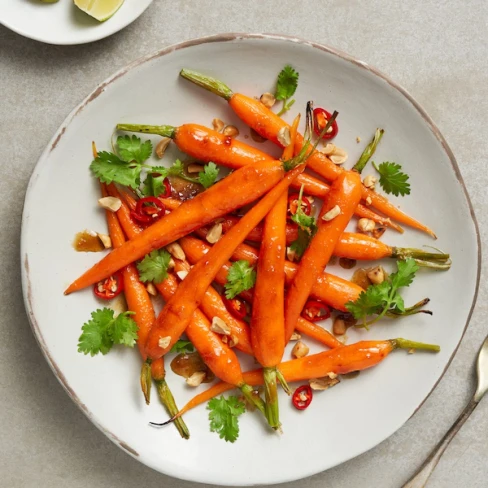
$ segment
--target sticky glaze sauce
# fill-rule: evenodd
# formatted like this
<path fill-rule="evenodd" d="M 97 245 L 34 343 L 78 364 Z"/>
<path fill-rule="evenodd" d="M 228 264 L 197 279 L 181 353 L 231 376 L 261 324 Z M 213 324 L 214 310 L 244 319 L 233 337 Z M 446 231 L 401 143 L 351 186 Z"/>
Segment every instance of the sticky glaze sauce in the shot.
<path fill-rule="evenodd" d="M 74 239 L 73 244 L 74 249 L 78 252 L 99 252 L 105 249 L 105 248 L 99 237 L 91 232 L 86 230 L 85 230 L 76 234 Z"/>
<path fill-rule="evenodd" d="M 205 372 L 206 374 L 203 383 L 208 383 L 214 380 L 215 376 L 203 361 L 198 352 L 194 352 L 192 353 L 183 353 L 179 354 L 171 361 L 170 366 L 174 373 L 185 378 L 190 378 L 195 372 Z"/>

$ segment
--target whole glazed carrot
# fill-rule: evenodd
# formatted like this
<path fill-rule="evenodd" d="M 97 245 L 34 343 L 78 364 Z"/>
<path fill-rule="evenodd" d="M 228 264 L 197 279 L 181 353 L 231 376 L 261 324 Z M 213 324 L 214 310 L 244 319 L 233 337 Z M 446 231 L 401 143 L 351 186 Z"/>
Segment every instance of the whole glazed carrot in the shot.
<path fill-rule="evenodd" d="M 444 270 L 450 268 L 450 255 L 446 253 L 427 251 L 421 249 L 390 246 L 383 242 L 367 234 L 344 232 L 340 237 L 334 249 L 333 256 L 366 261 L 390 258 L 404 260 L 408 258 L 413 258 L 421 266 Z M 286 230 L 286 244 L 288 245 L 297 239 L 298 235 L 298 226 L 287 223 Z M 262 225 L 257 225 L 248 235 L 246 240 L 261 243 L 263 236 L 263 229 Z M 222 223 L 222 229 L 224 233 L 234 226 L 239 221 L 239 217 L 231 216 L 226 216 Z M 205 229 L 198 229 L 197 233 L 203 237 L 205 233 Z"/>
<path fill-rule="evenodd" d="M 356 301 L 363 289 L 357 285 L 349 281 L 331 274 L 323 272 L 316 280 L 309 295 L 319 300 L 338 310 L 346 311 L 345 304 L 349 301 Z M 208 244 L 191 236 L 186 236 L 179 241 L 185 252 L 187 257 L 191 263 L 195 263 L 204 257 L 210 248 Z M 258 257 L 258 251 L 254 248 L 245 244 L 240 244 L 231 256 L 232 260 L 245 260 L 253 265 L 257 263 Z M 285 261 L 285 274 L 286 284 L 288 285 L 296 274 L 298 269 L 298 264 L 289 261 Z M 216 281 L 221 284 L 225 284 L 228 270 L 231 264 L 227 262 L 218 273 L 216 277 Z"/>
<path fill-rule="evenodd" d="M 225 99 L 238 117 L 262 136 L 281 146 L 278 136 L 281 129 L 289 127 L 287 123 L 258 100 L 238 93 L 233 93 L 231 89 L 219 80 L 188 69 L 182 69 L 179 75 L 195 84 Z M 370 198 L 372 206 L 394 220 L 427 233 L 436 239 L 434 232 L 429 228 L 401 211 L 381 195 L 362 186 L 362 199 Z M 333 181 L 346 170 L 336 165 L 323 153 L 316 151 L 310 156 L 309 167 L 318 174 L 329 181 Z M 302 148 L 303 140 L 300 136 L 296 139 L 298 147 Z"/>
<path fill-rule="evenodd" d="M 138 328 L 138 335 L 137 344 L 145 366 L 146 355 L 144 347 L 149 331 L 155 320 L 154 309 L 150 298 L 144 285 L 140 282 L 138 272 L 134 265 L 130 264 L 122 270 L 124 286 L 124 293 L 129 310 L 136 312 L 133 316 Z M 143 366 L 141 374 L 141 386 L 148 405 L 150 398 L 151 375 L 155 381 L 160 399 L 170 415 L 174 415 L 179 411 L 165 378 L 164 358 L 160 358 L 152 364 L 150 369 Z M 113 245 L 118 248 L 126 241 L 119 222 L 115 214 L 107 210 L 106 215 L 109 232 Z M 189 430 L 181 417 L 175 425 L 181 436 L 186 439 L 190 438 Z M 101 184 L 102 196 L 106 197 L 109 193 L 105 184 Z"/>
<path fill-rule="evenodd" d="M 166 125 L 159 126 L 135 124 L 118 124 L 116 129 L 132 132 L 136 132 L 159 135 L 172 138 L 179 149 L 195 159 L 205 162 L 212 162 L 233 169 L 238 169 L 244 166 L 261 161 L 272 160 L 271 156 L 255 148 L 237 140 L 231 138 L 209 128 L 195 124 L 187 124 L 177 127 Z M 291 184 L 292 188 L 300 189 L 303 184 L 306 194 L 321 198 L 325 198 L 330 189 L 329 185 L 310 175 L 303 173 L 297 177 L 296 181 Z M 356 214 L 359 218 L 367 218 L 376 222 L 380 225 L 393 228 L 399 232 L 403 232 L 402 228 L 388 218 L 379 215 L 364 205 L 357 205 Z"/>
<path fill-rule="evenodd" d="M 323 377 L 329 373 L 342 374 L 368 369 L 383 361 L 391 352 L 397 349 L 407 349 L 424 350 L 434 352 L 440 351 L 439 346 L 412 341 L 401 338 L 379 341 L 362 341 L 327 351 L 282 363 L 280 368 L 285 379 L 290 382 L 306 380 Z M 220 382 L 197 395 L 182 408 L 177 416 L 164 423 L 155 425 L 164 425 L 169 423 L 179 416 L 216 396 L 234 388 L 233 385 Z M 244 373 L 245 380 L 252 386 L 257 386 L 263 384 L 263 371 L 259 369 Z"/>
<path fill-rule="evenodd" d="M 303 171 L 305 164 L 300 164 L 299 166 L 288 172 L 274 188 L 270 191 L 242 218 L 240 222 L 217 242 L 202 260 L 196 263 L 186 278 L 180 285 L 174 296 L 168 301 L 157 319 L 146 344 L 146 351 L 149 357 L 155 359 L 166 354 L 184 331 L 193 312 L 198 307 L 206 290 L 211 283 L 222 266 L 232 254 L 234 250 L 245 238 L 247 234 L 268 212 L 280 196 L 288 187 L 295 177 Z M 252 167 L 248 166 L 234 172 L 234 175 L 243 170 Z M 166 218 L 175 214 L 176 210 Z"/>
<path fill-rule="evenodd" d="M 285 305 L 285 341 L 288 342 L 296 326 L 297 321 L 316 281 L 328 262 L 340 237 L 349 222 L 360 199 L 361 193 L 361 180 L 359 174 L 352 172 L 344 172 L 333 183 L 331 191 L 322 208 L 318 220 L 318 228 L 316 233 L 302 257 L 295 275 L 288 289 Z"/>
<path fill-rule="evenodd" d="M 67 294 L 80 290 L 110 276 L 116 271 L 153 251 L 177 240 L 181 237 L 190 233 L 196 229 L 232 211 L 256 200 L 266 193 L 283 179 L 287 173 L 284 167 L 285 162 L 269 160 L 246 166 L 236 171 L 192 199 L 185 201 L 182 205 L 147 228 L 136 237 L 123 244 L 120 248 L 116 248 L 71 284 L 65 292 Z M 300 172 L 292 172 L 293 176 L 297 176 Z M 287 174 L 287 186 L 291 177 Z"/>
<path fill-rule="evenodd" d="M 286 390 L 290 391 L 277 367 L 283 358 L 285 345 L 284 334 L 285 329 L 284 314 L 284 299 L 285 277 L 284 268 L 286 245 L 286 225 L 288 198 L 288 193 L 285 189 L 264 219 L 263 234 L 257 266 L 256 282 L 254 287 L 251 326 L 251 339 L 254 356 L 263 368 L 265 391 L 266 416 L 270 426 L 275 429 L 280 428 L 277 382 L 278 378 Z M 285 149 L 282 156 L 283 160 L 291 159 L 293 154 L 300 116 L 298 115 L 294 120 L 290 133 L 290 143 Z"/>

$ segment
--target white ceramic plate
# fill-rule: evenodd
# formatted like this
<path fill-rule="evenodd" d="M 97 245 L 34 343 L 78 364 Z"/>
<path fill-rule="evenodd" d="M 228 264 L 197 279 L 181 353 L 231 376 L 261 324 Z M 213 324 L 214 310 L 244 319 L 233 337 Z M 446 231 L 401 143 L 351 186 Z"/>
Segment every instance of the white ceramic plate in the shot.
<path fill-rule="evenodd" d="M 101 23 L 86 14 L 76 7 L 72 0 L 61 0 L 54 4 L 43 3 L 39 0 L 0 0 L 0 23 L 19 34 L 32 39 L 50 44 L 63 45 L 73 45 L 87 43 L 108 37 L 122 29 L 134 21 L 146 10 L 153 0 L 126 0 L 113 17 Z"/>
<path fill-rule="evenodd" d="M 157 470 L 176 477 L 213 484 L 244 485 L 290 481 L 320 472 L 366 451 L 392 434 L 416 411 L 440 379 L 460 341 L 474 305 L 479 273 L 479 247 L 476 225 L 468 197 L 452 153 L 430 119 L 405 91 L 369 66 L 332 49 L 296 39 L 258 35 L 223 35 L 173 46 L 137 62 L 109 78 L 72 112 L 48 145 L 33 174 L 26 197 L 22 234 L 22 272 L 25 301 L 33 329 L 48 362 L 71 397 L 107 436 L 141 462 Z M 138 387 L 140 360 L 135 351 L 116 349 L 103 357 L 86 357 L 76 351 L 81 325 L 97 305 L 90 289 L 64 298 L 63 291 L 69 283 L 100 258 L 99 254 L 76 254 L 70 245 L 75 233 L 85 228 L 105 229 L 104 215 L 96 206 L 99 190 L 96 181 L 90 175 L 91 141 L 96 140 L 99 149 L 109 148 L 111 134 L 116 122 L 127 121 L 178 125 L 192 121 L 209 125 L 215 116 L 241 127 L 241 135 L 248 134 L 223 101 L 178 78 L 179 68 L 188 67 L 219 77 L 235 90 L 255 96 L 273 88 L 278 71 L 288 62 L 301 73 L 295 109 L 303 109 L 307 99 L 314 99 L 317 105 L 339 110 L 340 133 L 334 143 L 347 149 L 353 162 L 377 126 L 387 131 L 374 159 L 397 161 L 411 174 L 412 195 L 396 201 L 405 211 L 435 229 L 439 238 L 435 245 L 452 253 L 453 267 L 446 273 L 422 272 L 404 296 L 410 304 L 428 295 L 435 316 L 418 316 L 349 333 L 348 342 L 364 339 L 403 337 L 442 345 L 440 354 L 395 352 L 380 366 L 315 397 L 308 411 L 298 413 L 283 394 L 281 398 L 284 435 L 271 434 L 256 415 L 248 414 L 241 417 L 240 437 L 235 444 L 226 443 L 209 431 L 206 408 L 197 408 L 184 417 L 191 431 L 191 441 L 181 440 L 173 427 L 157 430 L 147 424 L 167 417 L 156 399 L 146 408 Z M 390 230 L 383 238 L 390 244 L 417 247 L 435 243 L 427 236 L 408 229 L 403 236 Z M 168 380 L 181 406 L 195 393 L 169 372 Z M 348 277 L 352 272 L 330 267 L 334 271 Z"/>

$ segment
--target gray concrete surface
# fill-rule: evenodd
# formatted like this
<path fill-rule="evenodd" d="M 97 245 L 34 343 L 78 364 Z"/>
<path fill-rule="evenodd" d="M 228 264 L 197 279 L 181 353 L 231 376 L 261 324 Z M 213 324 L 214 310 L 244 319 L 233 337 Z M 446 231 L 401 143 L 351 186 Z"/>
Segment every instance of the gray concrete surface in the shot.
<path fill-rule="evenodd" d="M 68 398 L 44 361 L 28 325 L 21 297 L 19 250 L 21 210 L 28 179 L 41 152 L 66 115 L 95 85 L 132 60 L 177 41 L 220 32 L 271 32 L 298 36 L 334 46 L 378 67 L 409 90 L 436 121 L 456 155 L 480 224 L 482 241 L 486 243 L 488 228 L 485 214 L 488 209 L 486 164 L 487 156 L 486 116 L 488 112 L 488 3 L 483 0 L 424 0 L 361 1 L 357 0 L 248 1 L 194 0 L 157 0 L 138 21 L 112 37 L 90 45 L 75 47 L 49 46 L 25 39 L 0 26 L 0 131 L 2 156 L 0 184 L 0 259 L 2 270 L 0 284 L 0 486 L 8 488 L 47 487 L 52 488 L 155 487 L 192 488 L 196 485 L 160 475 L 138 463 L 108 441 Z M 339 467 L 288 486 L 314 488 L 400 487 L 414 472 L 461 411 L 474 389 L 473 359 L 488 329 L 486 322 L 488 288 L 484 269 L 477 307 L 458 352 L 441 383 L 416 415 L 398 432 L 371 451 Z M 488 487 L 488 398 L 476 410 L 447 451 L 427 487 L 431 488 Z"/>

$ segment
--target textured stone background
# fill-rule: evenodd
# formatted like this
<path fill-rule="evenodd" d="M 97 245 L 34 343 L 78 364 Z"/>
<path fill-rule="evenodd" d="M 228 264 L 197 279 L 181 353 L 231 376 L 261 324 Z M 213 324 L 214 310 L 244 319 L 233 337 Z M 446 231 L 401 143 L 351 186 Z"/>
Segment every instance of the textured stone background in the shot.
<path fill-rule="evenodd" d="M 484 0 L 423 0 L 360 1 L 356 0 L 249 1 L 193 0 L 156 0 L 140 19 L 115 36 L 87 46 L 61 47 L 44 45 L 21 37 L 0 26 L 0 127 L 2 155 L 0 186 L 0 261 L 3 269 L 0 284 L 0 426 L 0 485 L 11 488 L 46 487 L 192 488 L 198 485 L 166 477 L 143 466 L 118 449 L 96 429 L 66 395 L 44 361 L 28 325 L 21 297 L 19 250 L 21 210 L 28 179 L 41 152 L 66 115 L 100 82 L 113 72 L 141 56 L 185 39 L 223 32 L 270 32 L 297 36 L 334 46 L 381 69 L 413 94 L 437 123 L 456 155 L 479 221 L 482 241 L 486 241 L 488 226 L 484 214 L 488 210 L 486 164 L 488 156 L 485 127 L 488 110 L 488 3 Z M 398 488 L 411 476 L 463 408 L 474 389 L 473 359 L 486 333 L 487 294 L 486 275 L 484 269 L 476 310 L 457 354 L 442 381 L 418 413 L 401 430 L 373 450 L 335 469 L 287 486 L 349 488 L 365 487 Z M 427 487 L 431 488 L 488 487 L 488 400 L 483 401 L 447 451 Z"/>

